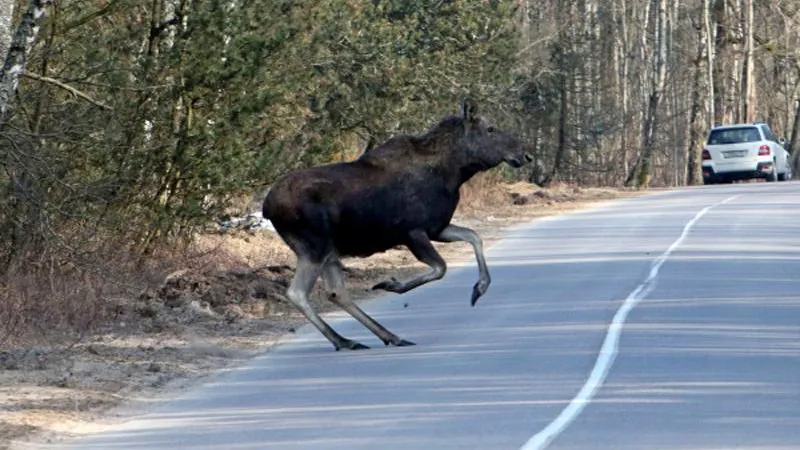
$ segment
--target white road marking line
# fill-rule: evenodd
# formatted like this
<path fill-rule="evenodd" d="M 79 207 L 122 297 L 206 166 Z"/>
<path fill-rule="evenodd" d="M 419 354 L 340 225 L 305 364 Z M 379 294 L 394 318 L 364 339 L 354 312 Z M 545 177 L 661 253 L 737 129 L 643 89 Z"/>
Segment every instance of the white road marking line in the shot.
<path fill-rule="evenodd" d="M 628 296 L 615 314 L 610 325 L 594 366 L 586 382 L 578 393 L 554 420 L 543 429 L 534 435 L 522 446 L 519 450 L 540 450 L 546 448 L 554 438 L 561 434 L 580 414 L 587 404 L 590 403 L 596 392 L 603 383 L 618 352 L 618 346 L 622 329 L 629 312 L 643 299 L 647 297 L 654 287 L 660 269 L 670 255 L 685 239 L 696 222 L 711 209 L 736 199 L 740 195 L 736 195 L 704 208 L 693 217 L 684 227 L 681 234 L 662 255 L 653 261 L 648 277 Z"/>

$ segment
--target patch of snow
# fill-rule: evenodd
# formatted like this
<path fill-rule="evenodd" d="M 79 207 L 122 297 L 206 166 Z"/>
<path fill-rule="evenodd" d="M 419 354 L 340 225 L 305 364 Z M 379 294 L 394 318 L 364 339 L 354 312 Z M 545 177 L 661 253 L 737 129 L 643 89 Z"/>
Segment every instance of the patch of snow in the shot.
<path fill-rule="evenodd" d="M 220 227 L 223 232 L 232 229 L 259 230 L 260 229 L 275 231 L 275 228 L 269 220 L 264 218 L 261 212 L 254 212 L 242 217 L 236 217 L 220 223 Z"/>

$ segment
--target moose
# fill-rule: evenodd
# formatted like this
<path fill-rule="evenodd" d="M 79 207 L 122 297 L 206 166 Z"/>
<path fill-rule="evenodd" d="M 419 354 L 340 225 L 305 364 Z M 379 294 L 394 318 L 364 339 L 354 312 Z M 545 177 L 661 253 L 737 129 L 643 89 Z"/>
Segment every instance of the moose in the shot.
<path fill-rule="evenodd" d="M 302 169 L 285 175 L 273 184 L 263 202 L 263 216 L 271 221 L 275 229 L 297 257 L 296 272 L 286 293 L 287 298 L 337 349 L 355 350 L 369 348 L 359 342 L 342 337 L 317 314 L 308 302 L 310 293 L 320 275 L 328 299 L 359 321 L 387 345 L 404 346 L 416 345 L 392 333 L 363 311 L 349 296 L 345 286 L 340 257 L 365 257 L 400 246 L 406 246 L 416 258 L 430 269 L 414 279 L 402 281 L 393 278 L 376 284 L 372 289 L 403 293 L 443 277 L 448 267 L 431 242 L 466 241 L 473 247 L 479 270 L 479 279 L 473 288 L 471 302 L 472 306 L 488 289 L 490 278 L 480 237 L 473 230 L 450 223 L 459 201 L 459 187 L 478 173 L 488 170 L 504 162 L 513 167 L 520 167 L 529 160 L 519 139 L 490 125 L 479 116 L 475 102 L 468 98 L 462 101 L 461 116 L 447 116 L 421 136 L 399 135 L 365 152 L 355 161 L 329 164 Z"/>

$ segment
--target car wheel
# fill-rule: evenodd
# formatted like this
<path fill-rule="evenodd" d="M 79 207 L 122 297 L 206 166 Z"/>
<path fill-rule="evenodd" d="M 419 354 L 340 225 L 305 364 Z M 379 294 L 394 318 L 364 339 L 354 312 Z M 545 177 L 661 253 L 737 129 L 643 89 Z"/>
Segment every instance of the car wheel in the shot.
<path fill-rule="evenodd" d="M 787 168 L 787 171 L 783 174 L 779 174 L 778 177 L 779 181 L 787 181 L 792 179 L 793 174 L 791 168 Z"/>
<path fill-rule="evenodd" d="M 770 172 L 767 176 L 767 180 L 771 183 L 778 181 L 778 165 L 773 162 L 772 165 L 772 172 Z"/>
<path fill-rule="evenodd" d="M 711 185 L 715 184 L 713 180 L 709 179 L 704 179 L 703 182 L 704 185 Z"/>

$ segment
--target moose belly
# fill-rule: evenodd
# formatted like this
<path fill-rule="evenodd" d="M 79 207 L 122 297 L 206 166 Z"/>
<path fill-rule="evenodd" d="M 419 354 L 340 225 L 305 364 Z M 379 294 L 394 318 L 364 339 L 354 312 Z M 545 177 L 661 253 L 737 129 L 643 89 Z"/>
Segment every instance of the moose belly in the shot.
<path fill-rule="evenodd" d="M 438 208 L 429 208 L 419 204 L 399 205 L 376 205 L 367 208 L 363 203 L 356 209 L 346 208 L 332 221 L 334 244 L 340 256 L 358 256 L 363 257 L 388 250 L 394 247 L 406 244 L 410 233 L 415 230 L 423 230 L 433 239 L 450 223 L 455 207 L 454 201 L 452 206 L 442 202 Z"/>
<path fill-rule="evenodd" d="M 335 240 L 335 245 L 338 255 L 345 257 L 367 257 L 400 246 L 404 244 L 404 240 L 395 236 L 377 235 L 369 235 L 364 234 L 360 235 L 350 235 L 338 236 Z"/>

